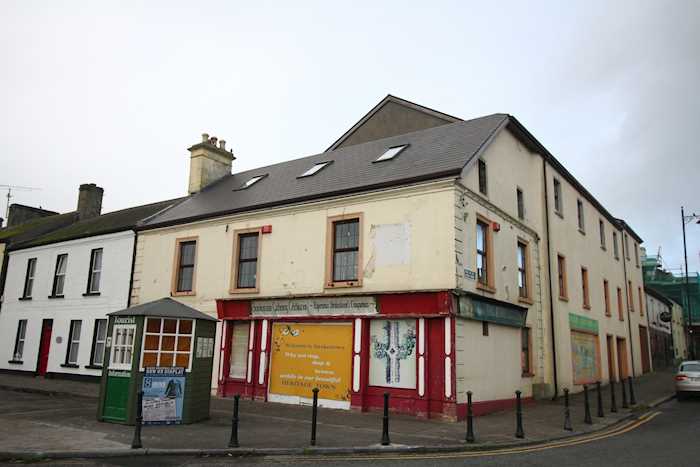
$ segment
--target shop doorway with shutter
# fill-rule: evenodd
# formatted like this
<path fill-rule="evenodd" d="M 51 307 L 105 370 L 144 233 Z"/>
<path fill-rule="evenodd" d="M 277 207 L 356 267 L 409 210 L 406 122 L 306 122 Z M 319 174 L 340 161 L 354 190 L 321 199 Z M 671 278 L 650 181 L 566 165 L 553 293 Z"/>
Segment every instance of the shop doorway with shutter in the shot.
<path fill-rule="evenodd" d="M 47 371 L 49 353 L 51 341 L 53 320 L 51 319 L 44 319 L 42 322 L 41 334 L 37 365 L 37 374 L 41 376 L 45 375 Z"/>

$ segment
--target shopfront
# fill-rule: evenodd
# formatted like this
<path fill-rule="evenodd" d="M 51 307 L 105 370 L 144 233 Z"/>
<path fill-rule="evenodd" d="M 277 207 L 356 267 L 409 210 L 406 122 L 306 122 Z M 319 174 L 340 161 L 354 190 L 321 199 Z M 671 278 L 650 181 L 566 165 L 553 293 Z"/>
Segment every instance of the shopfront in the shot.
<path fill-rule="evenodd" d="M 218 381 L 218 393 L 225 396 L 237 394 L 254 399 L 295 404 L 311 403 L 313 387 L 319 388 L 319 405 L 331 408 L 368 410 L 381 407 L 384 392 L 389 392 L 392 410 L 424 416 L 455 416 L 456 408 L 453 344 L 454 339 L 453 296 L 448 292 L 419 293 L 248 300 L 224 299 L 217 301 L 218 314 L 224 325 Z"/>

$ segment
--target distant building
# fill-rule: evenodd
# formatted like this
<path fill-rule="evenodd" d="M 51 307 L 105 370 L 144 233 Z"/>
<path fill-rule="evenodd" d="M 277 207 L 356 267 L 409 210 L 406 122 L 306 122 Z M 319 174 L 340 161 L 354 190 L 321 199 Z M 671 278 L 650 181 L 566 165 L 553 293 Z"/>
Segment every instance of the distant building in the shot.
<path fill-rule="evenodd" d="M 647 318 L 649 323 L 651 351 L 652 359 L 654 368 L 658 369 L 665 368 L 674 364 L 676 358 L 673 339 L 674 335 L 672 331 L 673 321 L 673 308 L 674 302 L 660 293 L 649 287 L 645 287 Z"/>

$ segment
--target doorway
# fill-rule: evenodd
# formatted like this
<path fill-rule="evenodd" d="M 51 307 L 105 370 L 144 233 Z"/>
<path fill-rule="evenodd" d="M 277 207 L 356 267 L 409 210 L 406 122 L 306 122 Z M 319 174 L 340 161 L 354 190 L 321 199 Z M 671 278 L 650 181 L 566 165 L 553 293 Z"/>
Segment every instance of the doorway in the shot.
<path fill-rule="evenodd" d="M 627 354 L 626 339 L 617 337 L 617 346 L 618 368 L 618 377 L 620 381 L 628 377 L 628 373 Z"/>
<path fill-rule="evenodd" d="M 40 343 L 37 366 L 37 375 L 43 376 L 47 373 L 48 361 L 51 341 L 53 320 L 51 319 L 44 319 L 42 323 Z"/>
<path fill-rule="evenodd" d="M 639 328 L 640 344 L 642 363 L 642 373 L 646 373 L 650 372 L 650 363 L 649 342 L 648 333 L 646 327 L 640 325 Z"/>
<path fill-rule="evenodd" d="M 614 345 L 614 339 L 612 335 L 607 335 L 606 338 L 607 357 L 608 365 L 608 371 L 609 381 L 611 382 L 616 380 L 615 376 Z"/>

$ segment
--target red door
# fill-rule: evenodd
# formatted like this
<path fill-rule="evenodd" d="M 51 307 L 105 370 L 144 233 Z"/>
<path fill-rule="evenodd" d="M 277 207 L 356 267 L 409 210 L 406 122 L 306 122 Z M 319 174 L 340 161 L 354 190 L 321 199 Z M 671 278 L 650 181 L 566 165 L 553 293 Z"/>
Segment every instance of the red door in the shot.
<path fill-rule="evenodd" d="M 41 338 L 38 358 L 37 371 L 38 375 L 45 375 L 47 371 L 48 360 L 52 331 L 52 319 L 44 319 L 42 325 Z"/>

